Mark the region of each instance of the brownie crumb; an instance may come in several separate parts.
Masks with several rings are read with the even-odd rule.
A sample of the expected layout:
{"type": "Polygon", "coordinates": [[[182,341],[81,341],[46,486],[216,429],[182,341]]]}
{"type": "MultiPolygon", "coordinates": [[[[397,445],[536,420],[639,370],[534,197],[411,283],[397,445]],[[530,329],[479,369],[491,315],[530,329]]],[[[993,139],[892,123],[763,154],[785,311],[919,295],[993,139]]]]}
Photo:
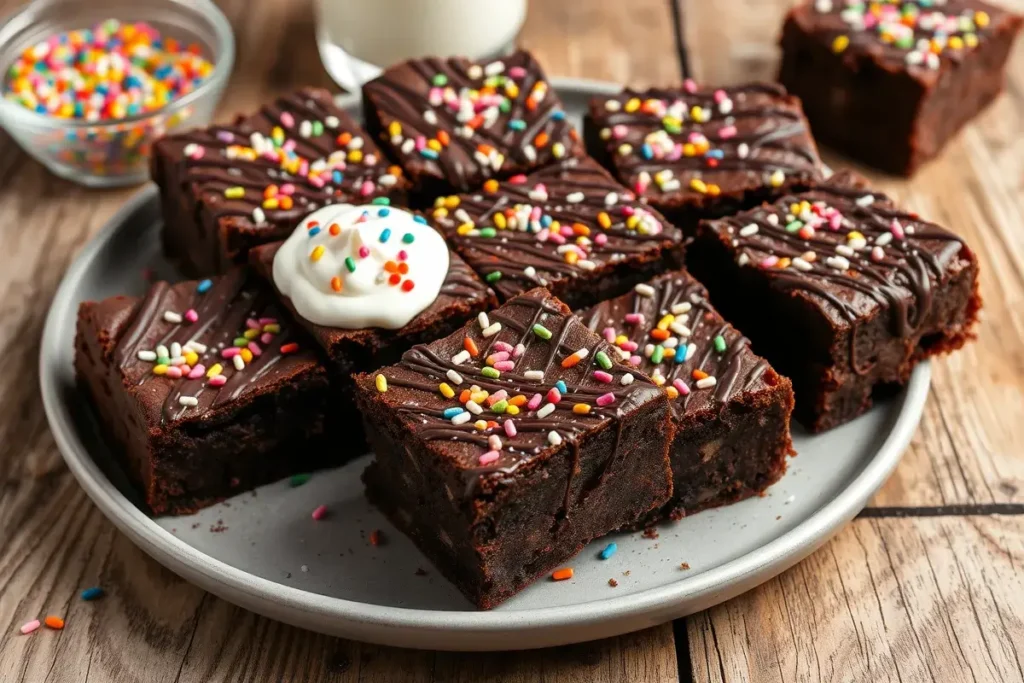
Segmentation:
{"type": "Polygon", "coordinates": [[[421,567],[416,569],[415,574],[417,576],[427,576],[428,572],[424,569],[421,567]]]}
{"type": "Polygon", "coordinates": [[[686,562],[682,562],[680,565],[680,569],[683,570],[688,570],[690,569],[690,565],[686,562]]]}
{"type": "Polygon", "coordinates": [[[617,587],[618,583],[616,579],[612,578],[611,577],[608,581],[608,585],[611,587],[617,587]]]}
{"type": "Polygon", "coordinates": [[[656,539],[659,537],[659,533],[655,527],[647,527],[643,532],[643,537],[649,539],[656,539]]]}
{"type": "Polygon", "coordinates": [[[386,540],[383,534],[379,529],[375,529],[369,533],[369,541],[371,545],[376,547],[381,546],[386,544],[386,540]]]}

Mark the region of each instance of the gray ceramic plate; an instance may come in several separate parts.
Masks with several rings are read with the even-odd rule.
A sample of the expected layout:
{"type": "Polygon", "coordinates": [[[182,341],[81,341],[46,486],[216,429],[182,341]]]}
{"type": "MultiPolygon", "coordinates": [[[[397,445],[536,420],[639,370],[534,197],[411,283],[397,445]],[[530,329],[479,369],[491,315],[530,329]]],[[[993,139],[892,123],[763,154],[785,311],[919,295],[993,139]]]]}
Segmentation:
{"type": "MultiPolygon", "coordinates": [[[[648,627],[720,603],[778,574],[816,549],[864,506],[896,465],[919,420],[929,384],[929,366],[919,366],[905,391],[852,423],[818,437],[798,431],[794,438],[798,452],[784,478],[763,497],[662,526],[657,540],[624,533],[594,543],[571,562],[576,576],[565,582],[540,581],[492,612],[477,611],[431,567],[430,563],[363,498],[359,475],[369,455],[339,470],[318,473],[305,485],[294,489],[283,481],[240,496],[190,517],[151,519],[140,509],[99,435],[86,398],[76,389],[72,365],[75,316],[79,301],[144,290],[144,268],[171,279],[178,277],[160,256],[158,197],[151,186],[138,193],[81,253],[68,271],[47,317],[40,360],[42,392],[50,426],[71,470],[106,516],[152,557],[189,581],[250,610],[300,626],[349,638],[399,646],[457,650],[520,649],[596,639],[648,627]],[[328,519],[313,522],[310,512],[321,503],[331,509],[328,519]],[[597,553],[612,540],[619,550],[610,560],[599,560],[597,553]],[[367,535],[379,528],[386,543],[373,547],[367,535]]],[[[609,84],[554,79],[570,113],[578,115],[591,95],[616,91],[609,84]]]]}

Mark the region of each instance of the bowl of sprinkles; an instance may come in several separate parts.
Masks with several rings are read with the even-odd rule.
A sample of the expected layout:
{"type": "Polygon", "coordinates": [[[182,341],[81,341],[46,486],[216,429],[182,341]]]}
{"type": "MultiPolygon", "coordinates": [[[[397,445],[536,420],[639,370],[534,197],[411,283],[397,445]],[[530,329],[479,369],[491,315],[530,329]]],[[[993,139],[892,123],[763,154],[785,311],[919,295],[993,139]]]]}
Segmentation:
{"type": "Polygon", "coordinates": [[[0,69],[3,75],[0,122],[22,148],[55,174],[92,187],[109,187],[136,184],[148,179],[149,157],[154,140],[179,129],[209,124],[234,62],[234,40],[230,25],[220,10],[207,0],[35,0],[0,25],[0,69]]]}

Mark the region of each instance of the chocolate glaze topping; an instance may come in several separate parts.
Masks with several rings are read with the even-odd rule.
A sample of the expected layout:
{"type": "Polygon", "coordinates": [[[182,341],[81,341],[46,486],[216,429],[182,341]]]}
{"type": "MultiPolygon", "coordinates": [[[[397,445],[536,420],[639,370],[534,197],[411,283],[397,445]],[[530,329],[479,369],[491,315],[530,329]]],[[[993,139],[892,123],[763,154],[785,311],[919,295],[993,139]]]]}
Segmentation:
{"type": "Polygon", "coordinates": [[[590,111],[620,177],[641,195],[657,198],[670,194],[713,200],[715,196],[775,185],[795,178],[804,182],[820,177],[820,161],[798,101],[777,84],[758,83],[722,88],[703,88],[688,80],[681,89],[626,90],[614,97],[593,100],[590,111]]]}
{"type": "Polygon", "coordinates": [[[194,281],[173,285],[157,281],[134,306],[130,314],[113,333],[117,339],[114,358],[127,382],[136,385],[139,397],[154,421],[164,423],[200,417],[209,411],[304,370],[316,368],[318,364],[312,350],[302,348],[305,339],[297,339],[290,320],[267,288],[240,268],[212,280],[212,287],[200,294],[194,281]],[[154,374],[155,361],[143,361],[138,356],[140,351],[152,351],[161,346],[169,347],[176,343],[185,346],[190,342],[202,344],[208,349],[199,355],[199,361],[207,370],[220,363],[226,383],[214,387],[205,373],[199,379],[177,378],[154,374]],[[273,319],[280,328],[266,343],[257,338],[253,340],[260,351],[241,371],[236,368],[231,358],[221,358],[222,349],[235,346],[235,341],[261,319],[273,319]],[[191,308],[197,313],[197,321],[168,322],[165,313],[182,315],[191,308]],[[183,396],[197,398],[197,406],[184,406],[180,401],[183,396]],[[282,353],[282,347],[297,342],[300,346],[295,352],[282,353]]]}
{"type": "Polygon", "coordinates": [[[413,178],[423,175],[445,180],[455,191],[470,191],[490,177],[502,177],[580,153],[576,131],[566,118],[559,98],[549,87],[540,67],[529,52],[520,51],[487,64],[476,64],[463,57],[414,59],[393,67],[364,86],[364,96],[375,111],[369,115],[375,117],[383,139],[413,178]],[[426,142],[436,142],[439,149],[432,149],[426,142]]]}
{"type": "MultiPolygon", "coordinates": [[[[597,357],[617,358],[609,344],[591,332],[560,302],[543,289],[534,289],[509,301],[482,321],[501,330],[486,338],[479,321],[445,339],[409,350],[398,365],[381,370],[389,385],[383,399],[402,413],[417,439],[450,443],[445,452],[450,454],[469,495],[476,492],[481,475],[501,479],[534,460],[552,455],[563,441],[571,447],[574,459],[579,457],[579,440],[588,433],[610,426],[620,437],[622,417],[665,396],[648,378],[617,362],[610,365],[604,382],[594,374],[602,370],[597,357]],[[495,411],[489,397],[478,396],[482,411],[461,425],[444,416],[445,409],[467,409],[459,394],[473,386],[492,395],[502,390],[510,403],[535,400],[518,406],[519,414],[495,411]],[[508,354],[515,368],[501,371],[498,378],[484,374],[489,359],[503,349],[520,347],[508,354]],[[565,383],[550,414],[538,416],[550,402],[558,381],[565,383]],[[587,356],[569,368],[566,359],[583,349],[587,356]],[[445,398],[438,387],[445,382],[456,392],[454,398],[445,398]],[[466,338],[474,343],[479,353],[466,359],[466,338]],[[534,325],[541,325],[551,336],[548,340],[534,332],[534,325]],[[498,458],[481,464],[480,457],[495,450],[498,458]],[[505,422],[514,422],[514,436],[507,433],[505,422]],[[483,431],[473,424],[480,419],[489,423],[483,431]],[[452,381],[452,370],[463,380],[458,385],[452,381]],[[583,414],[573,411],[576,405],[588,406],[583,414]],[[625,386],[621,379],[628,374],[633,381],[625,386]],[[500,448],[495,449],[494,436],[500,440],[500,448]],[[532,376],[541,371],[544,378],[532,376]],[[553,443],[551,433],[559,435],[553,443]]],[[[621,445],[616,438],[616,454],[621,445]]]]}
{"type": "Polygon", "coordinates": [[[793,10],[793,16],[812,29],[834,52],[846,55],[869,56],[878,62],[909,70],[919,75],[937,70],[943,61],[958,63],[981,42],[997,30],[1008,15],[1004,10],[980,0],[908,1],[862,3],[853,7],[841,0],[816,0],[793,10]],[[922,44],[929,48],[921,50],[922,44]]]}
{"type": "Polygon", "coordinates": [[[335,106],[329,93],[322,89],[307,88],[277,99],[249,117],[239,117],[233,125],[215,125],[169,137],[160,142],[187,171],[182,176],[183,183],[199,196],[207,209],[216,218],[233,217],[251,230],[290,230],[307,214],[327,204],[344,202],[360,204],[391,193],[405,185],[396,167],[392,167],[369,138],[346,112],[335,106]],[[242,188],[243,196],[225,196],[234,188],[242,188]]]}
{"type": "Polygon", "coordinates": [[[767,362],[749,350],[749,341],[723,319],[710,303],[706,289],[684,270],[661,275],[648,283],[653,291],[643,288],[644,295],[636,291],[596,305],[578,314],[589,329],[615,340],[615,345],[622,350],[623,360],[668,387],[679,378],[690,391],[671,400],[676,418],[707,408],[725,406],[734,396],[759,387],[759,381],[769,367],[767,362]],[[715,385],[704,390],[695,386],[694,370],[715,378],[715,385]],[[663,323],[669,335],[667,339],[656,339],[650,335],[663,323]],[[670,320],[674,325],[670,328],[663,321],[670,320]]]}
{"type": "Polygon", "coordinates": [[[892,334],[903,337],[911,336],[930,311],[936,286],[947,279],[950,265],[958,259],[963,245],[958,236],[911,213],[899,210],[887,196],[869,191],[861,179],[844,171],[813,191],[784,197],[775,203],[732,217],[704,223],[702,229],[712,230],[735,251],[738,264],[763,270],[775,287],[809,294],[840,324],[850,324],[880,308],[888,311],[892,334]]]}
{"type": "Polygon", "coordinates": [[[523,176],[489,186],[478,192],[439,199],[431,218],[465,260],[505,298],[535,286],[556,286],[636,255],[659,258],[662,250],[677,247],[682,239],[681,231],[635,198],[591,158],[570,159],[523,176]]]}

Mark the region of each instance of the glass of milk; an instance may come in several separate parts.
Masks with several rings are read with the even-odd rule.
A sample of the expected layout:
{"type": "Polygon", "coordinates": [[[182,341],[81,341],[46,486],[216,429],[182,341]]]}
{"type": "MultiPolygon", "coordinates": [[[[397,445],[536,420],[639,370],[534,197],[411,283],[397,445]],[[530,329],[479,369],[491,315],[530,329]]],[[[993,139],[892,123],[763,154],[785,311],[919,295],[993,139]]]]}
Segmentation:
{"type": "Polygon", "coordinates": [[[352,90],[379,74],[381,69],[404,60],[417,57],[462,55],[478,60],[498,55],[510,48],[523,23],[526,12],[526,0],[316,0],[317,24],[317,41],[321,57],[328,72],[342,87],[352,90]]]}

